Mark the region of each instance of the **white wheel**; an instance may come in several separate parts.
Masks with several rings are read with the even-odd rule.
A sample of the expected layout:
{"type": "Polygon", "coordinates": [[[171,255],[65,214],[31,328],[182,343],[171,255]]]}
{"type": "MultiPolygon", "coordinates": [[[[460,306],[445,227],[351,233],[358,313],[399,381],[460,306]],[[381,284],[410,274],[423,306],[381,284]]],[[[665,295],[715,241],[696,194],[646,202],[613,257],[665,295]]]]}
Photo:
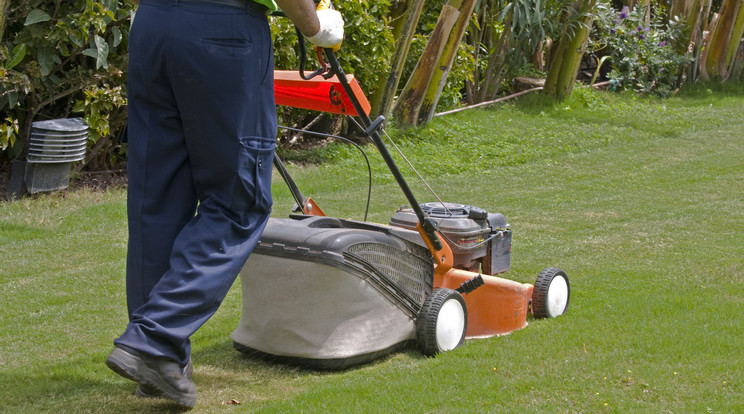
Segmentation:
{"type": "Polygon", "coordinates": [[[467,310],[465,302],[461,294],[453,289],[436,289],[427,297],[417,320],[417,342],[423,354],[427,356],[432,356],[438,353],[452,350],[460,346],[464,341],[467,325],[467,310]]]}
{"type": "Polygon", "coordinates": [[[560,269],[556,268],[546,268],[541,271],[537,278],[534,288],[532,298],[532,311],[534,316],[538,318],[556,317],[565,313],[570,299],[570,286],[566,273],[560,269]]]}

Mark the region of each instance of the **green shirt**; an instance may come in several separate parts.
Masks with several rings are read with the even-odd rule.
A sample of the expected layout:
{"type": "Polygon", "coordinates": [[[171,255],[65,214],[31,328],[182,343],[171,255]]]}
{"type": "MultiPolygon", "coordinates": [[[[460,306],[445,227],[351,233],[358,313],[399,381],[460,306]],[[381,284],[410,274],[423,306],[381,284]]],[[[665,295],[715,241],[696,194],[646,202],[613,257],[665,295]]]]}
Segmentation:
{"type": "Polygon", "coordinates": [[[274,12],[279,8],[273,0],[252,0],[255,2],[262,5],[266,6],[269,10],[270,12],[274,12]]]}

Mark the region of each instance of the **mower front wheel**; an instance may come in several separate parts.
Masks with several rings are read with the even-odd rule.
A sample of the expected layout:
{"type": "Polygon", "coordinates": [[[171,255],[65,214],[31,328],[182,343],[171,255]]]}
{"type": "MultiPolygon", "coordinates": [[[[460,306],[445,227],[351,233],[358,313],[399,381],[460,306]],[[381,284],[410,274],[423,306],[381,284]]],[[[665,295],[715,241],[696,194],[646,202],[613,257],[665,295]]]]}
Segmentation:
{"type": "Polygon", "coordinates": [[[570,295],[570,285],[566,273],[562,270],[558,268],[544,268],[537,277],[532,296],[532,313],[537,318],[557,317],[565,313],[568,306],[570,295]]]}
{"type": "Polygon", "coordinates": [[[464,342],[467,325],[467,309],[465,301],[460,293],[452,289],[438,288],[433,291],[426,299],[417,319],[417,342],[422,353],[426,356],[433,356],[438,353],[452,350],[458,347],[464,342]]]}

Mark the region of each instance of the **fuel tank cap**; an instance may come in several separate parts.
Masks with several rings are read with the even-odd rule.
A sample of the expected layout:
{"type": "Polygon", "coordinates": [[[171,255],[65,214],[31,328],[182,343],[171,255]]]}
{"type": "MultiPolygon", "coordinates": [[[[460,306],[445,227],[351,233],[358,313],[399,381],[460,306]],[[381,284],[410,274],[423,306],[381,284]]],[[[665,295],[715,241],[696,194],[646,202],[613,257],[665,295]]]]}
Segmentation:
{"type": "Polygon", "coordinates": [[[487,211],[477,207],[462,204],[452,203],[429,202],[429,203],[420,204],[422,209],[429,217],[439,218],[462,217],[466,217],[474,219],[485,219],[488,215],[487,211]]]}

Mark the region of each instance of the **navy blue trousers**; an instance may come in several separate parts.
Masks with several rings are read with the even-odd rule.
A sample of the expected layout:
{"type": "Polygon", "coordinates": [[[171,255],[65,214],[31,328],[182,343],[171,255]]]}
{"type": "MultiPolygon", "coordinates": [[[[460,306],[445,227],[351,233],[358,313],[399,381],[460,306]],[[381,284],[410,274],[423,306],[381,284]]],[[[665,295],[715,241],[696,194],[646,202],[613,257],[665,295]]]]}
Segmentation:
{"type": "Polygon", "coordinates": [[[127,302],[130,319],[126,331],[114,342],[153,356],[166,357],[185,364],[190,355],[189,337],[216,312],[256,243],[268,219],[272,203],[270,185],[277,124],[273,90],[273,58],[269,25],[265,14],[212,3],[174,0],[142,0],[132,27],[129,41],[128,104],[128,206],[127,302]]]}

